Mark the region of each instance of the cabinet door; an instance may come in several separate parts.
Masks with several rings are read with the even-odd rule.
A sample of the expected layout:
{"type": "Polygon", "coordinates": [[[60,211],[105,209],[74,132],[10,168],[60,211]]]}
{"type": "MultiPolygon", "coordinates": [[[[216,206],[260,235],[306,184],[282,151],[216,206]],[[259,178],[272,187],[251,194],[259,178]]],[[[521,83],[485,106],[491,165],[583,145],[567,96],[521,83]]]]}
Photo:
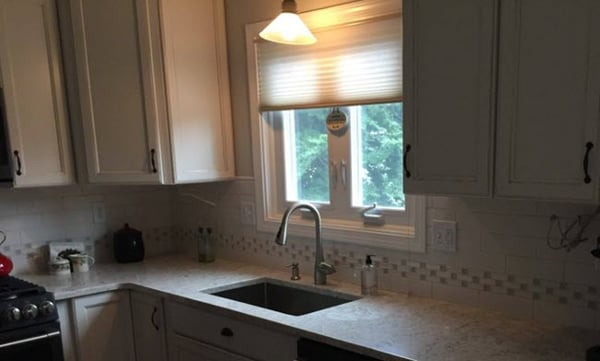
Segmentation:
{"type": "Polygon", "coordinates": [[[600,3],[596,0],[503,0],[501,10],[502,14],[499,73],[499,100],[497,134],[496,194],[500,196],[526,198],[539,198],[576,201],[596,201],[600,174],[598,163],[600,148],[598,141],[598,126],[600,114],[600,3]],[[589,182],[585,180],[584,162],[588,164],[589,182]],[[586,148],[587,143],[594,144],[588,155],[586,148]]]}
{"type": "Polygon", "coordinates": [[[158,136],[159,126],[158,86],[154,79],[155,68],[159,66],[151,45],[152,28],[153,24],[149,16],[149,0],[72,0],[71,5],[75,48],[89,179],[93,183],[160,183],[162,179],[162,151],[158,136]]]}
{"type": "Polygon", "coordinates": [[[73,172],[66,106],[55,3],[51,0],[2,0],[0,4],[0,64],[2,81],[0,85],[3,89],[6,106],[7,126],[14,167],[14,186],[19,187],[62,185],[73,183],[73,172]]]}
{"type": "Polygon", "coordinates": [[[66,300],[61,301],[57,301],[56,305],[59,316],[61,331],[62,345],[63,349],[64,361],[76,361],[75,337],[73,327],[73,318],[72,318],[70,301],[66,300]]]}
{"type": "Polygon", "coordinates": [[[88,361],[128,361],[135,360],[132,326],[129,299],[129,294],[125,291],[106,293],[72,299],[74,321],[77,339],[78,359],[88,361]]]}
{"type": "Polygon", "coordinates": [[[166,360],[164,316],[162,302],[161,298],[139,293],[131,293],[131,305],[136,355],[137,359],[143,361],[162,361],[166,360]]]}
{"type": "Polygon", "coordinates": [[[404,59],[404,143],[406,167],[410,175],[405,171],[404,184],[404,193],[430,194],[488,195],[491,189],[493,113],[495,56],[497,27],[497,0],[405,0],[403,13],[405,34],[404,59]]]}
{"type": "Polygon", "coordinates": [[[251,359],[243,357],[209,345],[181,335],[175,335],[169,339],[169,361],[251,361],[251,359]]]}
{"type": "Polygon", "coordinates": [[[215,180],[234,177],[234,169],[229,85],[226,46],[224,4],[224,0],[161,0],[161,9],[164,58],[172,153],[175,183],[184,183],[215,180]]]}

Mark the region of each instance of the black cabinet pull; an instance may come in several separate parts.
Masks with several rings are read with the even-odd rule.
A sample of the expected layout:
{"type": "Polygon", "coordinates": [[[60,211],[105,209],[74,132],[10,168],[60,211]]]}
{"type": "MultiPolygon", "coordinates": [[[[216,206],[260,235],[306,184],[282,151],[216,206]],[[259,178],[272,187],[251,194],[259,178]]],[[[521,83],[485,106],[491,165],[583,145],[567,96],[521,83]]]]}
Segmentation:
{"type": "Polygon", "coordinates": [[[155,160],[155,154],[156,152],[154,148],[152,148],[150,152],[151,152],[151,157],[152,173],[157,173],[157,170],[155,160]]]}
{"type": "Polygon", "coordinates": [[[16,174],[17,176],[21,176],[22,174],[22,165],[19,153],[19,151],[15,150],[13,153],[16,158],[17,166],[16,174]]]}
{"type": "Polygon", "coordinates": [[[405,148],[404,154],[403,157],[403,166],[405,173],[406,178],[410,178],[411,177],[411,173],[408,169],[407,160],[408,154],[411,150],[411,145],[409,144],[407,144],[405,148]]]}
{"type": "Polygon", "coordinates": [[[590,175],[589,174],[589,155],[591,150],[594,146],[592,142],[587,142],[586,145],[586,150],[583,162],[583,168],[585,176],[584,181],[585,184],[589,184],[592,180],[590,175]]]}
{"type": "Polygon", "coordinates": [[[232,337],[234,335],[233,331],[229,328],[226,327],[221,330],[221,335],[225,337],[232,337]]]}
{"type": "Polygon", "coordinates": [[[158,310],[156,306],[154,306],[153,311],[151,317],[151,322],[154,328],[158,331],[159,329],[159,327],[155,320],[155,317],[158,310]]]}

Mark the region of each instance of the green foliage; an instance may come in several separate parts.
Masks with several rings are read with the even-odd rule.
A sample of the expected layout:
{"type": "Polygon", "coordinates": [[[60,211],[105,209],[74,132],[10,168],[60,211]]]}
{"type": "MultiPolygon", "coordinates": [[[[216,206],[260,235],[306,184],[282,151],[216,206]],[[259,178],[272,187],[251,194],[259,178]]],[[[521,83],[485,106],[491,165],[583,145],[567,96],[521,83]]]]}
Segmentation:
{"type": "Polygon", "coordinates": [[[329,202],[328,150],[327,141],[327,131],[325,122],[329,109],[320,108],[322,109],[304,109],[295,111],[296,146],[297,186],[299,199],[303,200],[327,203],[329,202]]]}
{"type": "MultiPolygon", "coordinates": [[[[402,104],[398,103],[369,105],[360,107],[360,131],[362,156],[360,177],[362,182],[362,199],[357,201],[366,206],[376,203],[381,207],[405,208],[402,179],[402,104]]],[[[298,198],[303,200],[329,203],[329,179],[327,131],[325,121],[330,110],[326,108],[317,109],[295,110],[296,163],[298,198]]]]}
{"type": "Polygon", "coordinates": [[[362,191],[363,205],[369,205],[376,202],[379,206],[389,207],[404,208],[405,204],[402,177],[402,104],[397,102],[392,104],[378,104],[361,107],[362,168],[361,177],[363,186],[362,191]]]}

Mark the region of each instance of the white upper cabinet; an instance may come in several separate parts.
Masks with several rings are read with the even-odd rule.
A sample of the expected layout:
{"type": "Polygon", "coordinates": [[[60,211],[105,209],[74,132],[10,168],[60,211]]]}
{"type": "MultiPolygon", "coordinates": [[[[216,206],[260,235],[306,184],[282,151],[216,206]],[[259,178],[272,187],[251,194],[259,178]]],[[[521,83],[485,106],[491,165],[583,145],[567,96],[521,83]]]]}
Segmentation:
{"type": "Polygon", "coordinates": [[[222,0],[72,0],[72,13],[89,177],[91,183],[159,183],[166,184],[210,181],[234,177],[232,137],[224,19],[224,5],[222,0]]]}
{"type": "Polygon", "coordinates": [[[171,140],[174,179],[174,183],[185,183],[206,180],[229,178],[234,176],[231,111],[226,46],[225,18],[223,1],[209,0],[161,0],[165,72],[168,106],[168,117],[171,140]]]}
{"type": "Polygon", "coordinates": [[[574,201],[598,201],[600,145],[598,141],[598,124],[600,120],[600,2],[596,0],[503,0],[502,4],[497,131],[496,195],[505,197],[559,199],[574,201]],[[588,153],[588,143],[592,145],[588,153]]]}
{"type": "Polygon", "coordinates": [[[53,0],[0,0],[0,51],[1,85],[4,97],[7,127],[14,172],[14,187],[50,186],[71,184],[74,180],[73,166],[71,156],[71,148],[61,61],[57,18],[55,4],[53,0]]]}
{"type": "Polygon", "coordinates": [[[489,196],[491,189],[491,159],[493,147],[494,61],[496,45],[496,32],[497,2],[493,0],[404,0],[404,100],[404,135],[405,167],[404,189],[406,193],[473,195],[489,196]]]}
{"type": "Polygon", "coordinates": [[[150,45],[150,21],[145,0],[73,0],[71,4],[77,66],[89,179],[91,183],[117,182],[124,183],[159,183],[163,181],[160,155],[158,101],[154,82],[153,55],[150,45]]]}
{"type": "Polygon", "coordinates": [[[600,1],[593,0],[405,0],[405,135],[405,192],[411,193],[490,196],[508,198],[556,200],[579,202],[598,202],[600,179],[598,125],[600,118],[600,1]]]}

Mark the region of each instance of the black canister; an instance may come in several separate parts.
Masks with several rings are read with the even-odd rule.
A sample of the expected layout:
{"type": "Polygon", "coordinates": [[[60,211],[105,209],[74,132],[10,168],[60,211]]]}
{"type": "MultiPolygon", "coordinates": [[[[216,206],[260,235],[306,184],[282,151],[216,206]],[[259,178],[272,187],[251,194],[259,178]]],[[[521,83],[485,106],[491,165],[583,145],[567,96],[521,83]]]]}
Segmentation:
{"type": "Polygon", "coordinates": [[[139,262],[143,260],[144,256],[144,245],[141,231],[129,227],[126,223],[123,228],[114,233],[113,239],[114,243],[114,252],[115,258],[119,263],[139,262]]]}

